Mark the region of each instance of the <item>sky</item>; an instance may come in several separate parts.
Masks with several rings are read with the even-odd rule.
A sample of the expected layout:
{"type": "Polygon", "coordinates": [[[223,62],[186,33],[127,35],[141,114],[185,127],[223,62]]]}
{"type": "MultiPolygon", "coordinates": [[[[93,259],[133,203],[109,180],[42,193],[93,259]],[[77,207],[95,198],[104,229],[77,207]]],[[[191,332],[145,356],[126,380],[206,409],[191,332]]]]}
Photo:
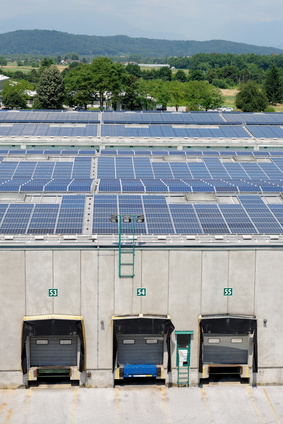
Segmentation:
{"type": "Polygon", "coordinates": [[[200,41],[220,39],[258,45],[283,48],[283,0],[159,0],[37,0],[14,0],[10,2],[0,0],[0,34],[22,29],[42,29],[62,31],[74,34],[97,35],[103,36],[112,35],[127,35],[131,37],[139,37],[175,40],[195,40],[200,41]]]}

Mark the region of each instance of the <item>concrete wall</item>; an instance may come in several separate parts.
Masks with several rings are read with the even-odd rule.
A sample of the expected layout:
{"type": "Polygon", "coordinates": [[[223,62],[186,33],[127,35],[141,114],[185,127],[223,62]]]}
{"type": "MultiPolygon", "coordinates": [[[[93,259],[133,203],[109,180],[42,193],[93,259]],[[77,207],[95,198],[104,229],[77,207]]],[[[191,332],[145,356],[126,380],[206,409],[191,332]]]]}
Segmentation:
{"type": "MultiPolygon", "coordinates": [[[[86,338],[86,366],[92,375],[88,383],[93,386],[108,386],[113,383],[112,370],[112,332],[111,315],[145,314],[170,315],[176,330],[182,331],[189,330],[193,331],[191,350],[192,383],[197,384],[198,352],[198,318],[200,314],[218,314],[223,313],[256,315],[258,319],[258,334],[259,366],[258,383],[283,383],[283,344],[281,340],[283,287],[282,282],[283,250],[216,250],[202,249],[160,250],[160,249],[136,251],[135,278],[118,278],[118,251],[104,249],[84,250],[32,250],[0,250],[1,283],[0,287],[1,309],[0,332],[1,336],[0,351],[0,375],[1,387],[9,387],[23,384],[20,366],[21,348],[20,344],[22,319],[26,315],[56,314],[81,315],[85,318],[86,338]],[[146,297],[138,297],[135,290],[139,287],[145,287],[147,291],[146,297]],[[57,288],[59,296],[55,298],[49,298],[48,288],[57,288]],[[229,298],[222,294],[225,287],[233,287],[233,295],[229,298]],[[266,327],[262,322],[267,319],[266,327]]],[[[173,367],[176,363],[175,350],[175,337],[173,333],[173,367]]]]}

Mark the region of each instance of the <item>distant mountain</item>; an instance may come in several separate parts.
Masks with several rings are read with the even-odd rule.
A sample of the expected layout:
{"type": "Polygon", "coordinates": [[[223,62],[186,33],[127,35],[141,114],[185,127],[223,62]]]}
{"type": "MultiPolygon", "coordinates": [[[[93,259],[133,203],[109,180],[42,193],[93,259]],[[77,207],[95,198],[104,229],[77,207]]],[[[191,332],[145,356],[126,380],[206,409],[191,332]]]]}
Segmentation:
{"type": "Polygon", "coordinates": [[[253,45],[222,40],[200,41],[176,41],[156,39],[138,38],[132,38],[124,35],[110,36],[100,36],[76,35],[63,32],[46,30],[20,30],[16,31],[0,34],[0,55],[17,54],[33,54],[54,56],[75,52],[80,55],[93,56],[126,56],[136,54],[145,57],[190,56],[199,53],[219,53],[248,54],[252,53],[260,55],[283,54],[283,50],[270,47],[261,47],[253,45]]]}

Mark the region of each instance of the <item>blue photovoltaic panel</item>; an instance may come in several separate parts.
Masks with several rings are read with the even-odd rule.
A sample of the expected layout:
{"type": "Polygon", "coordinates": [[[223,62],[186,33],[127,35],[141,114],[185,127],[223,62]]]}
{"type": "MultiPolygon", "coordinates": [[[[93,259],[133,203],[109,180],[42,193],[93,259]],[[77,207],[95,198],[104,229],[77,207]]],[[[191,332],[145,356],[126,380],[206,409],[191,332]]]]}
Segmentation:
{"type": "Polygon", "coordinates": [[[2,221],[8,206],[8,204],[0,204],[0,226],[1,224],[2,221]]]}
{"type": "Polygon", "coordinates": [[[232,234],[251,234],[258,233],[247,214],[241,205],[237,204],[224,204],[218,206],[232,234]]]}
{"type": "Polygon", "coordinates": [[[229,177],[229,176],[225,168],[218,158],[203,158],[204,162],[210,174],[211,174],[212,178],[225,178],[229,177]]]}
{"type": "Polygon", "coordinates": [[[91,157],[76,157],[74,163],[71,177],[73,178],[86,179],[90,178],[91,172],[91,167],[92,161],[91,157]]]}
{"type": "Polygon", "coordinates": [[[202,234],[203,232],[198,220],[196,214],[192,205],[185,204],[177,204],[175,205],[169,205],[170,209],[177,235],[178,234],[202,234]]]}
{"type": "Polygon", "coordinates": [[[122,192],[144,192],[145,190],[145,188],[140,179],[121,179],[121,182],[122,192]]]}
{"type": "Polygon", "coordinates": [[[73,168],[73,163],[71,162],[56,162],[55,167],[53,171],[52,178],[57,179],[61,178],[64,179],[71,178],[71,176],[73,168]]]}
{"type": "Polygon", "coordinates": [[[116,172],[117,178],[127,178],[131,179],[135,178],[134,170],[133,167],[133,163],[132,158],[121,157],[117,157],[115,158],[116,168],[116,172]]]}
{"type": "Polygon", "coordinates": [[[239,199],[250,217],[254,225],[257,229],[259,233],[264,234],[279,234],[282,232],[282,228],[271,212],[270,210],[259,196],[239,196],[239,199]]]}
{"type": "Polygon", "coordinates": [[[91,189],[93,181],[92,179],[76,179],[72,181],[68,187],[68,192],[91,192],[91,189]]]}
{"type": "Polygon", "coordinates": [[[229,234],[230,232],[217,205],[204,204],[202,205],[197,204],[194,206],[199,220],[204,233],[209,234],[229,234]]]}
{"type": "Polygon", "coordinates": [[[55,164],[55,162],[38,162],[34,172],[33,177],[35,179],[40,179],[47,178],[51,179],[53,172],[55,164]]]}
{"type": "Polygon", "coordinates": [[[32,178],[35,168],[37,164],[36,162],[29,162],[25,161],[23,162],[19,162],[17,167],[14,173],[13,178],[32,178]]]}
{"type": "Polygon", "coordinates": [[[198,179],[183,179],[183,180],[191,189],[191,191],[196,192],[214,192],[214,187],[206,182],[198,179]]]}
{"type": "Polygon", "coordinates": [[[148,233],[153,234],[174,234],[175,232],[172,222],[168,207],[164,196],[143,196],[144,210],[145,210],[146,218],[148,229],[148,233]]]}
{"type": "Polygon", "coordinates": [[[44,190],[45,185],[49,183],[50,181],[50,179],[33,179],[31,180],[30,180],[21,186],[21,191],[24,192],[43,192],[44,190]]]}
{"type": "Polygon", "coordinates": [[[163,178],[162,180],[164,184],[168,187],[168,191],[171,192],[180,192],[178,193],[187,192],[191,192],[191,187],[181,180],[179,179],[165,179],[163,178]]]}
{"type": "Polygon", "coordinates": [[[139,215],[144,215],[142,201],[141,196],[133,195],[122,195],[118,196],[119,208],[119,214],[123,216],[124,215],[132,215],[131,223],[126,223],[122,220],[121,224],[121,228],[122,234],[146,234],[146,226],[145,221],[142,223],[137,223],[135,218],[139,215]]]}
{"type": "Polygon", "coordinates": [[[105,178],[112,179],[117,178],[116,173],[115,166],[114,157],[107,157],[103,156],[105,157],[100,157],[99,156],[98,161],[97,178],[102,179],[100,178],[105,178]]]}
{"type": "Polygon", "coordinates": [[[112,223],[110,220],[111,215],[119,215],[118,206],[117,195],[94,195],[93,220],[92,233],[97,234],[118,234],[118,223],[112,223]]]}
{"type": "Polygon", "coordinates": [[[155,178],[165,178],[172,179],[173,177],[173,176],[169,163],[164,162],[166,163],[159,162],[161,163],[155,162],[154,163],[153,161],[152,166],[154,172],[155,178]]]}
{"type": "Polygon", "coordinates": [[[187,164],[190,171],[193,177],[194,178],[198,179],[203,178],[211,178],[211,175],[208,170],[204,163],[198,162],[200,163],[194,162],[188,162],[187,164]]]}
{"type": "Polygon", "coordinates": [[[27,230],[27,234],[53,234],[55,227],[58,215],[59,205],[55,204],[36,204],[27,230]]]}
{"type": "Polygon", "coordinates": [[[161,180],[157,179],[141,179],[142,182],[145,187],[146,192],[167,192],[168,190],[168,188],[161,180]]]}
{"type": "Polygon", "coordinates": [[[100,192],[120,192],[122,191],[120,179],[112,179],[102,178],[104,179],[100,179],[98,190],[100,192]]]}
{"type": "Polygon", "coordinates": [[[66,195],[62,197],[62,198],[56,230],[56,234],[81,234],[83,227],[84,210],[85,204],[85,195],[66,195]]]}
{"type": "Polygon", "coordinates": [[[134,168],[136,178],[150,178],[148,179],[154,178],[153,176],[153,172],[150,160],[148,159],[150,158],[140,158],[142,157],[136,158],[137,157],[133,158],[134,168]]]}
{"type": "Polygon", "coordinates": [[[192,176],[186,163],[178,163],[170,162],[171,171],[172,171],[174,178],[192,178],[192,176]]]}
{"type": "Polygon", "coordinates": [[[68,187],[72,181],[72,179],[58,179],[56,180],[54,179],[49,182],[49,183],[45,185],[44,191],[47,192],[66,192],[68,191],[68,187]]]}
{"type": "Polygon", "coordinates": [[[10,204],[2,221],[0,229],[0,233],[5,234],[25,234],[30,218],[34,205],[28,204],[10,204]]]}

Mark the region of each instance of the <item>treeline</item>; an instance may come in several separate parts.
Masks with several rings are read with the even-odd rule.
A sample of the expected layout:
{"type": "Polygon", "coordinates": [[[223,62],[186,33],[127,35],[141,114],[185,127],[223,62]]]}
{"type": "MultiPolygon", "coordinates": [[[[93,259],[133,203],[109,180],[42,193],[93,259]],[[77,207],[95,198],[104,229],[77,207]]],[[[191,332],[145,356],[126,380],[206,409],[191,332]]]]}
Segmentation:
{"type": "Polygon", "coordinates": [[[34,108],[58,108],[64,105],[85,108],[98,102],[101,109],[110,107],[114,109],[120,108],[132,110],[160,108],[165,110],[167,106],[173,106],[178,110],[179,106],[186,106],[188,110],[203,110],[214,109],[222,105],[223,99],[220,89],[232,86],[240,87],[241,96],[236,99],[236,106],[240,109],[246,111],[265,110],[269,104],[274,105],[282,102],[283,96],[282,68],[274,66],[261,69],[254,64],[240,69],[233,65],[223,61],[224,67],[217,67],[214,61],[214,68],[206,69],[202,66],[191,69],[186,72],[182,69],[176,70],[166,66],[155,69],[143,69],[136,63],[121,64],[104,57],[94,59],[91,63],[72,62],[61,74],[52,59],[46,58],[41,62],[39,69],[33,69],[27,74],[18,71],[12,76],[16,83],[11,80],[5,84],[3,92],[3,102],[6,107],[25,107],[27,99],[27,91],[36,90],[37,94],[34,104],[34,108]],[[60,87],[59,92],[55,94],[49,87],[60,87]],[[42,87],[46,83],[46,98],[42,87]],[[253,101],[249,101],[249,97],[253,97],[253,101]]]}

